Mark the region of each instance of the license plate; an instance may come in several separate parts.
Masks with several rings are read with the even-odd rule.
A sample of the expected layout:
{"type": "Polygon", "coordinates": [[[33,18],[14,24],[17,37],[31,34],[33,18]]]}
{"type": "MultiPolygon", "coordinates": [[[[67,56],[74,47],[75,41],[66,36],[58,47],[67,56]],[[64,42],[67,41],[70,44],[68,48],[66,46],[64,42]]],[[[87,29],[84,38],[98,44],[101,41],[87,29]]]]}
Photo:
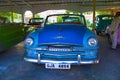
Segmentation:
{"type": "Polygon", "coordinates": [[[56,64],[50,63],[46,63],[45,66],[45,68],[50,69],[70,69],[71,67],[71,65],[69,64],[56,64]]]}

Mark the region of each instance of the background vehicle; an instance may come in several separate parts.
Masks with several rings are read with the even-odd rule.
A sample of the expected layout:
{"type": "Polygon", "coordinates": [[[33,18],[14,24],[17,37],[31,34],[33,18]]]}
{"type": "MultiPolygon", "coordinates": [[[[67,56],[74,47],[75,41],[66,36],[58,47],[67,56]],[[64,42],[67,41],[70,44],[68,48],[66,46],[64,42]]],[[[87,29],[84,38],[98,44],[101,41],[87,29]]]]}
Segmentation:
{"type": "Polygon", "coordinates": [[[27,28],[24,27],[24,24],[20,23],[11,23],[7,20],[8,19],[4,17],[0,17],[0,52],[5,50],[10,47],[24,40],[26,35],[27,35],[27,31],[26,33],[27,29],[27,28]]]}
{"type": "Polygon", "coordinates": [[[32,18],[29,20],[29,24],[27,24],[31,27],[35,27],[33,28],[38,29],[42,27],[43,19],[44,18],[32,18]]]}
{"type": "Polygon", "coordinates": [[[44,27],[34,32],[29,34],[25,40],[25,55],[24,59],[27,61],[36,63],[45,64],[46,69],[47,68],[58,69],[70,69],[71,65],[90,64],[94,64],[99,62],[97,54],[98,54],[98,43],[97,36],[85,26],[86,24],[85,19],[83,15],[65,14],[56,14],[47,16],[45,22],[44,27]]]}
{"type": "Polygon", "coordinates": [[[109,26],[110,25],[112,20],[113,20],[114,16],[112,15],[99,15],[95,18],[97,18],[96,21],[96,32],[98,35],[102,32],[105,32],[108,25],[109,26]]]}

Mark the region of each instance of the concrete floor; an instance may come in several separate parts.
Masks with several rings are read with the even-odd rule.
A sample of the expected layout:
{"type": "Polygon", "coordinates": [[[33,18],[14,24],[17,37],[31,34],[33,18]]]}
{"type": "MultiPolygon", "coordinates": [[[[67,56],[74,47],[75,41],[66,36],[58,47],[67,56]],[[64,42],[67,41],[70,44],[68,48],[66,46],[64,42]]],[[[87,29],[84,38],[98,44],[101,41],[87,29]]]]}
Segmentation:
{"type": "Polygon", "coordinates": [[[99,49],[100,63],[95,65],[88,65],[76,66],[72,66],[70,70],[62,70],[50,69],[46,69],[45,70],[44,65],[40,65],[27,62],[23,60],[24,54],[24,47],[23,43],[21,43],[15,46],[10,48],[4,52],[1,52],[0,55],[0,80],[120,80],[120,45],[117,50],[111,50],[110,47],[109,43],[107,41],[106,37],[100,37],[99,35],[99,44],[100,48],[99,49]]]}

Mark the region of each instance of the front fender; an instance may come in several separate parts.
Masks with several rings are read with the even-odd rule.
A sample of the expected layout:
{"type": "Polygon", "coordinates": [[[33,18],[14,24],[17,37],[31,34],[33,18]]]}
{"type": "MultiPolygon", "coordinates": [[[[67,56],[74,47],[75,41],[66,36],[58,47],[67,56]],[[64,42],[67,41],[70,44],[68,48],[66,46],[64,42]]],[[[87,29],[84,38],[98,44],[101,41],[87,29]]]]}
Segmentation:
{"type": "Polygon", "coordinates": [[[91,38],[96,38],[98,42],[97,35],[96,34],[89,30],[86,30],[85,35],[84,33],[83,43],[86,48],[91,49],[89,48],[97,49],[98,47],[98,43],[97,45],[92,47],[88,45],[88,39],[91,38]]]}

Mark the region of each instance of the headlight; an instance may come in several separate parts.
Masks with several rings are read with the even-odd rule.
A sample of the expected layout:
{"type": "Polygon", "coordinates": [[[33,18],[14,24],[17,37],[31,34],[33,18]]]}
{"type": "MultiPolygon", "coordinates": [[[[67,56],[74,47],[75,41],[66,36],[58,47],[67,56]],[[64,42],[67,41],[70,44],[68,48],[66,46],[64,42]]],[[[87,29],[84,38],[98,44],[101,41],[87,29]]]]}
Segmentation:
{"type": "Polygon", "coordinates": [[[31,38],[26,38],[25,43],[27,46],[31,46],[33,43],[33,39],[31,38]]]}
{"type": "Polygon", "coordinates": [[[88,45],[91,46],[96,46],[98,42],[96,38],[89,38],[88,41],[88,45]]]}

